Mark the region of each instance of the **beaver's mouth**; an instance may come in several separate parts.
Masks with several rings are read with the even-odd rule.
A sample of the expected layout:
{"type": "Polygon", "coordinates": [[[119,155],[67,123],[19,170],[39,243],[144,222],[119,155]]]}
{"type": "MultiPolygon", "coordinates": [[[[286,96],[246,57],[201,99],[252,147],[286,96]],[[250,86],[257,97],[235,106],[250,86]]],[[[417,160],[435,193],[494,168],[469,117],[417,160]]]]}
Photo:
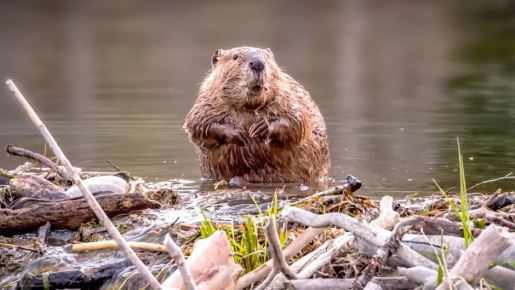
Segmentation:
{"type": "Polygon", "coordinates": [[[249,91],[250,94],[255,95],[261,93],[261,92],[263,89],[264,88],[260,85],[256,84],[255,85],[251,85],[249,91]]]}

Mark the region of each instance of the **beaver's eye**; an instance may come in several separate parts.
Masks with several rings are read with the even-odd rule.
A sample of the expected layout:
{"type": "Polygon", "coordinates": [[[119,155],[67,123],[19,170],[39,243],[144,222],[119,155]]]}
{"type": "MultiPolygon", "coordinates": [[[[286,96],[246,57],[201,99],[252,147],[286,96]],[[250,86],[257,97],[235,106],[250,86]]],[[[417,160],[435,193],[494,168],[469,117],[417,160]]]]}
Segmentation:
{"type": "Polygon", "coordinates": [[[234,54],[236,55],[233,55],[233,59],[236,60],[237,60],[238,56],[239,55],[234,54]]]}

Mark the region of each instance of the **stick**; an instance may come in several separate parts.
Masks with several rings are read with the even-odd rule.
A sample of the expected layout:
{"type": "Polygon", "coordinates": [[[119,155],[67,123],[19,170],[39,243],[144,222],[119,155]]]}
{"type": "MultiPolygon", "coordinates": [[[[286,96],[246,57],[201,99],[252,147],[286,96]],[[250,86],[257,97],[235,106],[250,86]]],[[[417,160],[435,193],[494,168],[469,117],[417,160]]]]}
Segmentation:
{"type": "MultiPolygon", "coordinates": [[[[469,247],[463,256],[458,261],[451,271],[451,277],[461,277],[469,281],[474,280],[478,274],[487,269],[497,258],[502,252],[510,246],[511,242],[501,234],[501,231],[494,225],[490,225],[469,247]]],[[[450,285],[444,282],[436,289],[439,290],[448,289],[450,285]]]]}
{"type": "Polygon", "coordinates": [[[109,233],[113,238],[121,247],[121,248],[126,254],[129,260],[133,263],[140,273],[149,283],[153,289],[162,289],[159,283],[143,263],[136,255],[134,251],[130,248],[122,236],[102,209],[88,188],[84,186],[80,177],[75,171],[53,137],[32,108],[11,80],[7,80],[6,83],[11,91],[24,108],[30,117],[52,148],[56,156],[61,162],[65,168],[68,175],[78,186],[93,211],[106,228],[109,233]]]}
{"type": "Polygon", "coordinates": [[[29,251],[34,252],[38,252],[37,250],[28,248],[23,246],[15,245],[10,244],[0,243],[0,247],[9,248],[20,249],[29,251]]]}
{"type": "MultiPolygon", "coordinates": [[[[322,228],[308,228],[284,249],[283,254],[286,260],[290,259],[299,252],[310,242],[318,235],[322,233],[326,229],[322,228]]],[[[267,277],[267,276],[272,270],[274,261],[270,260],[256,269],[245,275],[239,279],[237,285],[236,290],[242,290],[255,283],[267,277]]]]}
{"type": "MultiPolygon", "coordinates": [[[[56,164],[46,157],[40,154],[21,148],[13,146],[12,144],[8,144],[5,148],[5,151],[10,155],[15,156],[22,157],[39,162],[45,165],[49,168],[52,168],[56,167],[56,171],[62,178],[69,179],[67,173],[61,168],[56,166],[56,164]]],[[[9,84],[8,84],[12,92],[15,93],[9,84]]]]}
{"type": "Polygon", "coordinates": [[[196,290],[196,287],[192,277],[191,273],[185,263],[185,259],[181,250],[175,243],[168,233],[166,234],[164,242],[169,253],[171,257],[175,259],[178,268],[183,278],[183,282],[186,286],[186,290],[196,290]]]}
{"type": "Polygon", "coordinates": [[[467,189],[467,192],[476,187],[483,184],[489,183],[506,179],[515,179],[515,176],[511,176],[512,174],[513,173],[508,173],[506,176],[495,179],[484,181],[477,184],[467,189]]]}
{"type": "MultiPolygon", "coordinates": [[[[387,240],[390,236],[392,232],[380,228],[376,228],[366,224],[362,223],[355,219],[347,215],[340,213],[330,213],[322,215],[318,215],[298,208],[286,206],[281,212],[282,216],[294,221],[313,227],[327,227],[331,225],[336,225],[345,229],[346,231],[351,232],[358,238],[358,242],[365,242],[367,246],[379,247],[383,247],[387,240]]],[[[439,267],[436,264],[401,243],[398,249],[396,255],[399,260],[405,265],[413,266],[423,266],[435,270],[439,267]]]]}
{"type": "Polygon", "coordinates": [[[515,223],[513,223],[504,219],[499,218],[493,215],[487,215],[487,220],[495,224],[502,226],[507,227],[512,230],[515,230],[515,223]]]}
{"type": "MultiPolygon", "coordinates": [[[[64,246],[64,249],[70,251],[80,251],[95,250],[99,250],[109,248],[117,248],[118,244],[114,241],[102,241],[100,242],[84,243],[64,246]]],[[[166,246],[156,244],[141,242],[128,242],[127,244],[132,248],[137,248],[155,251],[163,252],[167,252],[166,246]]]]}
{"type": "Polygon", "coordinates": [[[277,232],[274,218],[270,218],[268,223],[264,228],[268,241],[268,243],[271,249],[273,259],[277,259],[279,263],[281,272],[289,279],[297,279],[297,275],[291,270],[284,257],[282,251],[282,249],[277,232]]]}

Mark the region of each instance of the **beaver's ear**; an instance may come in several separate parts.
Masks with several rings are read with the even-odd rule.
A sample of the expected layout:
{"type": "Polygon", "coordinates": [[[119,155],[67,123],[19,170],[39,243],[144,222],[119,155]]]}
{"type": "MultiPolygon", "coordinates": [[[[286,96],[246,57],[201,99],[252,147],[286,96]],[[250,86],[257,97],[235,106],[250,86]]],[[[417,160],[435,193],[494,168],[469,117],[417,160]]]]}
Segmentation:
{"type": "Polygon", "coordinates": [[[270,48],[266,48],[265,50],[273,59],[274,57],[274,56],[270,48]]]}
{"type": "Polygon", "coordinates": [[[211,59],[212,68],[215,68],[219,60],[219,57],[222,56],[223,52],[223,50],[221,49],[219,49],[215,51],[211,59]]]}

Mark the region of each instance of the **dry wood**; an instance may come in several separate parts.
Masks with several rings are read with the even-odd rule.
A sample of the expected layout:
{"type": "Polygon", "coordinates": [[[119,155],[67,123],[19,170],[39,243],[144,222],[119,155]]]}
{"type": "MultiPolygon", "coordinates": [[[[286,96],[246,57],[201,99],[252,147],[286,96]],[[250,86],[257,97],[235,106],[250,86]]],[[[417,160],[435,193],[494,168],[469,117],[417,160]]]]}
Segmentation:
{"type": "Polygon", "coordinates": [[[196,290],[196,287],[192,277],[191,273],[186,265],[184,257],[180,247],[178,247],[172,239],[169,234],[166,234],[164,242],[169,253],[171,257],[175,259],[178,268],[182,276],[184,285],[185,285],[187,290],[196,290]]]}
{"type": "MultiPolygon", "coordinates": [[[[502,219],[508,219],[515,216],[507,213],[494,211],[489,208],[489,207],[495,199],[501,192],[501,189],[498,189],[486,202],[482,204],[482,206],[478,208],[473,210],[469,210],[469,215],[470,219],[478,219],[487,218],[487,216],[496,217],[502,219]]],[[[459,217],[453,212],[448,212],[443,217],[452,221],[459,222],[459,217]]]]}
{"type": "Polygon", "coordinates": [[[414,216],[404,220],[396,225],[391,235],[383,247],[379,249],[374,257],[372,257],[369,263],[360,276],[356,280],[353,289],[358,290],[365,288],[368,282],[375,276],[382,265],[384,265],[389,256],[397,251],[401,244],[402,237],[409,231],[413,229],[418,229],[423,228],[427,220],[433,221],[435,218],[428,218],[421,216],[414,216]]]}
{"type": "Polygon", "coordinates": [[[312,277],[314,273],[324,266],[328,265],[341,251],[348,251],[353,244],[354,240],[354,235],[351,233],[347,233],[334,239],[330,247],[326,247],[326,251],[323,252],[319,255],[315,256],[316,259],[311,260],[308,264],[303,267],[302,271],[298,274],[298,279],[307,279],[312,277]]]}
{"type": "Polygon", "coordinates": [[[282,252],[282,247],[281,247],[275,224],[275,218],[270,218],[267,224],[264,229],[267,238],[270,251],[272,256],[273,268],[267,277],[255,290],[263,290],[267,288],[269,284],[273,281],[279,270],[285,277],[291,280],[297,279],[297,274],[290,268],[285,259],[282,252]]]}
{"type": "MultiPolygon", "coordinates": [[[[354,279],[345,279],[325,278],[323,279],[318,278],[314,279],[301,279],[284,282],[285,289],[290,290],[344,290],[351,289],[354,279]]],[[[405,289],[413,289],[418,285],[404,277],[374,277],[371,282],[380,285],[384,289],[394,289],[398,290],[405,289]]]]}
{"type": "Polygon", "coordinates": [[[381,199],[380,206],[380,216],[375,220],[370,223],[370,225],[378,227],[389,230],[393,229],[399,220],[399,213],[393,210],[393,198],[390,196],[385,196],[381,199]]]}
{"type": "Polygon", "coordinates": [[[289,279],[297,279],[297,275],[290,268],[286,261],[282,252],[282,249],[279,238],[278,236],[274,218],[270,218],[267,224],[264,229],[272,255],[273,259],[277,260],[279,264],[281,272],[289,279]]]}
{"type": "MultiPolygon", "coordinates": [[[[5,235],[24,232],[35,229],[50,222],[53,228],[70,229],[78,228],[82,224],[90,221],[96,216],[88,204],[83,198],[77,198],[65,200],[52,201],[29,199],[22,208],[16,209],[4,209],[0,210],[0,235],[5,235]]],[[[147,209],[147,208],[158,209],[161,205],[144,197],[141,193],[135,193],[126,195],[114,194],[105,194],[97,196],[98,202],[105,212],[107,216],[112,217],[121,214],[129,213],[133,211],[147,209]]]]}
{"type": "MultiPolygon", "coordinates": [[[[353,245],[354,237],[352,233],[346,233],[346,234],[338,237],[333,240],[326,241],[325,243],[307,255],[306,255],[291,265],[290,267],[295,273],[299,273],[298,276],[299,279],[307,279],[313,276],[314,273],[324,266],[328,265],[330,261],[343,252],[348,251],[353,245]]],[[[273,280],[267,290],[275,290],[284,289],[284,283],[288,279],[280,272],[273,280]]]]}
{"type": "MultiPolygon", "coordinates": [[[[71,251],[78,251],[99,250],[109,248],[118,248],[118,244],[114,241],[102,241],[100,242],[84,243],[65,246],[64,249],[71,251]]],[[[152,251],[167,252],[165,245],[163,245],[141,242],[128,242],[128,244],[131,248],[135,248],[148,250],[152,251]]]]}
{"type": "Polygon", "coordinates": [[[55,155],[63,165],[66,170],[66,176],[74,181],[82,191],[84,197],[95,214],[105,227],[114,240],[119,244],[121,248],[126,254],[128,258],[135,266],[143,277],[148,281],[150,286],[154,289],[161,289],[160,284],[143,263],[136,255],[133,250],[129,247],[124,239],[110,220],[88,188],[84,186],[80,177],[74,169],[69,161],[51,134],[35,112],[11,80],[7,80],[6,83],[11,91],[16,97],[40,131],[50,145],[55,155]]]}
{"type": "MultiPolygon", "coordinates": [[[[55,168],[56,171],[62,178],[69,179],[67,174],[63,168],[57,167],[56,168],[56,164],[46,157],[42,155],[23,148],[16,147],[11,144],[9,144],[5,147],[5,151],[10,155],[15,156],[22,157],[39,162],[43,164],[49,168],[55,168]]],[[[12,90],[11,86],[9,86],[12,90]]]]}
{"type": "MultiPolygon", "coordinates": [[[[511,242],[501,234],[501,231],[494,225],[490,225],[469,247],[465,253],[450,271],[451,277],[461,277],[468,281],[472,281],[477,278],[478,274],[486,270],[497,258],[502,252],[510,246],[511,242]]],[[[436,289],[441,290],[446,289],[450,286],[445,281],[436,289]]]]}
{"type": "MultiPolygon", "coordinates": [[[[323,233],[324,228],[308,228],[285,248],[283,251],[283,255],[287,261],[289,260],[300,251],[319,234],[323,233]]],[[[241,290],[246,288],[249,286],[266,278],[268,274],[272,271],[273,261],[269,260],[267,263],[263,264],[259,267],[251,272],[245,275],[239,279],[237,285],[236,290],[241,290]]]]}
{"type": "Polygon", "coordinates": [[[410,280],[422,285],[424,285],[424,289],[435,289],[437,285],[437,278],[438,274],[437,271],[431,270],[425,267],[417,266],[417,267],[408,268],[400,267],[396,268],[399,272],[399,273],[410,280]]]}
{"type": "MultiPolygon", "coordinates": [[[[378,247],[383,247],[390,236],[392,232],[379,228],[372,227],[342,213],[330,213],[322,215],[318,215],[301,209],[287,206],[281,211],[281,215],[294,221],[313,227],[327,227],[331,225],[336,225],[345,229],[345,230],[354,234],[358,240],[358,245],[363,242],[368,248],[369,251],[360,247],[368,254],[371,249],[375,255],[378,247]]],[[[417,266],[424,266],[428,268],[437,270],[438,266],[434,263],[406,246],[401,244],[396,254],[396,258],[404,265],[412,267],[417,266]]]]}
{"type": "Polygon", "coordinates": [[[29,174],[20,174],[10,180],[9,183],[10,190],[13,196],[17,198],[26,197],[30,197],[42,199],[53,200],[65,199],[71,197],[67,194],[66,194],[62,188],[57,186],[51,182],[41,177],[35,175],[29,174]]]}
{"type": "Polygon", "coordinates": [[[487,220],[497,225],[506,227],[512,230],[515,230],[515,223],[513,223],[504,219],[498,217],[490,214],[489,213],[486,217],[487,220]]]}
{"type": "Polygon", "coordinates": [[[361,186],[361,181],[355,177],[351,175],[347,175],[347,183],[341,186],[337,186],[328,190],[320,192],[306,198],[304,198],[298,201],[291,204],[291,206],[295,206],[306,202],[310,200],[315,197],[318,197],[334,195],[340,195],[346,192],[352,193],[358,190],[361,186]]]}
{"type": "Polygon", "coordinates": [[[5,243],[0,243],[0,248],[10,248],[26,250],[28,251],[35,252],[37,253],[38,251],[34,249],[33,249],[18,245],[7,244],[5,243]]]}

